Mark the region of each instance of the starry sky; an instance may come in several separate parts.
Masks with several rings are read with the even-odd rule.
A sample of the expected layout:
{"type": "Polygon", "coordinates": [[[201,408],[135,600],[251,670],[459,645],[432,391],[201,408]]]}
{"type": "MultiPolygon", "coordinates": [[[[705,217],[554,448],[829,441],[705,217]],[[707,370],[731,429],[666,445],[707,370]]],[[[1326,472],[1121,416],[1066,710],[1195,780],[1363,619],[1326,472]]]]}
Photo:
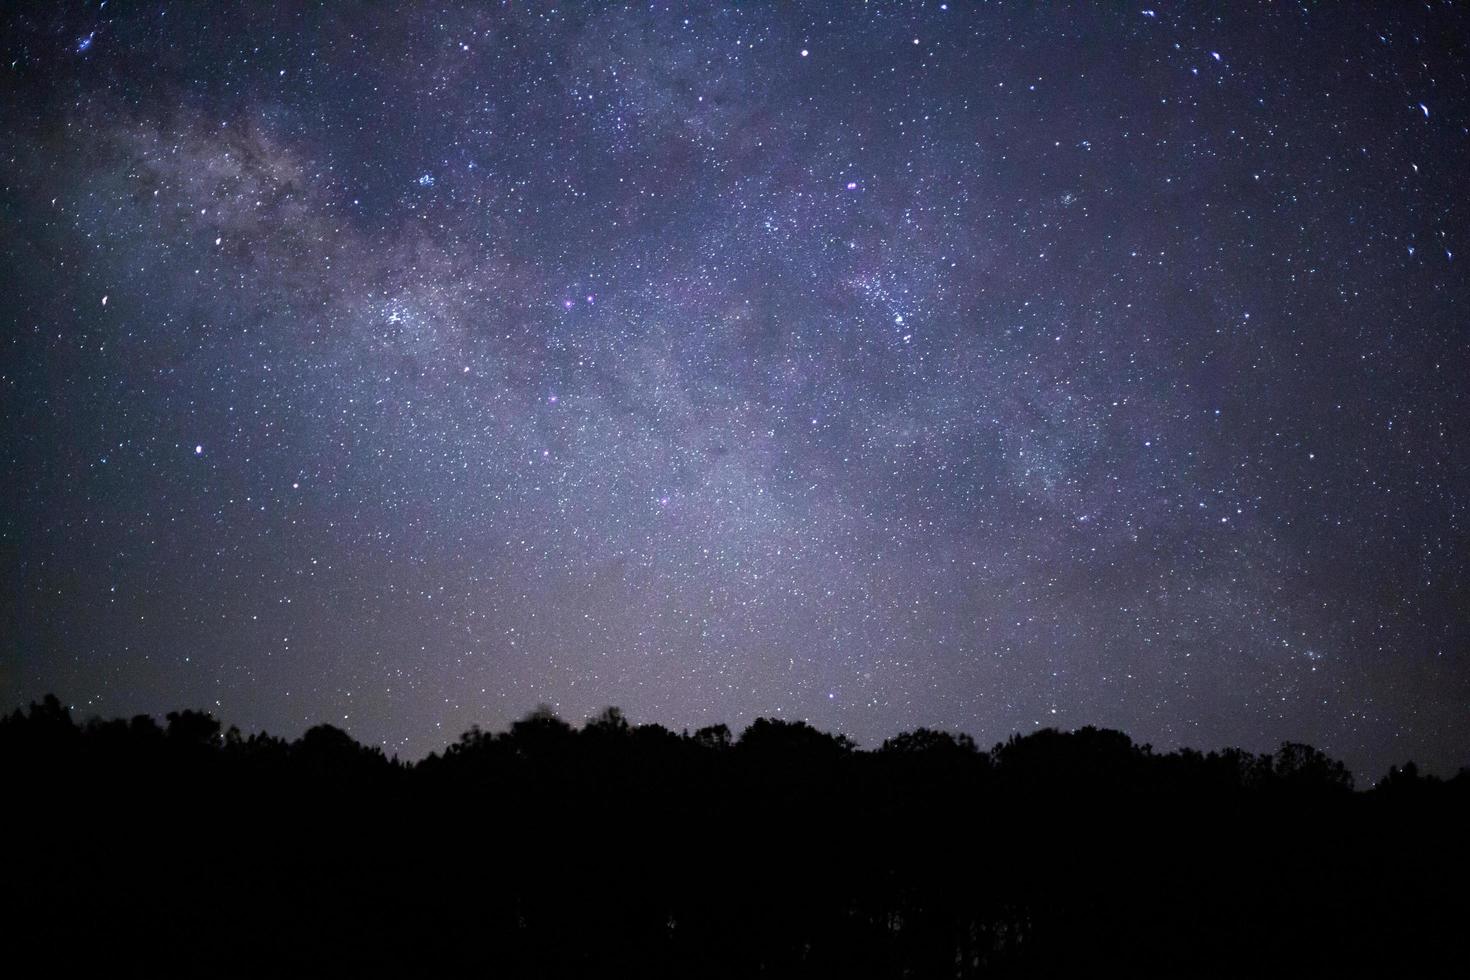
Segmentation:
{"type": "Polygon", "coordinates": [[[201,707],[243,727],[291,735],[324,720],[410,759],[441,747],[473,723],[499,728],[544,701],[575,722],[608,704],[674,728],[781,715],[852,735],[864,746],[918,725],[972,732],[983,744],[1041,726],[1110,725],[1159,748],[1312,742],[1370,777],[1409,757],[1444,772],[1470,762],[1470,599],[1466,174],[1470,174],[1470,11],[1456,3],[1030,5],[968,2],[760,4],[152,2],[9,2],[0,16],[0,602],[0,697],[7,709],[52,690],[86,716],[201,707]]]}

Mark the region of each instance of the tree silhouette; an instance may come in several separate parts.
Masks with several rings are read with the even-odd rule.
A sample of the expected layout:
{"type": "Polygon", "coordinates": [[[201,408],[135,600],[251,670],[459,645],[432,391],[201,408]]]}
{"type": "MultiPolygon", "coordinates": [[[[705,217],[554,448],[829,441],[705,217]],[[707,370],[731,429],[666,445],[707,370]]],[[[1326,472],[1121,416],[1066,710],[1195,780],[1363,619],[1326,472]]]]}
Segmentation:
{"type": "Polygon", "coordinates": [[[1342,763],[1327,756],[1319,750],[1301,743],[1287,742],[1282,744],[1275,756],[1273,771],[1276,779],[1284,786],[1301,791],[1317,791],[1321,792],[1350,791],[1353,787],[1353,778],[1342,763]]]}
{"type": "Polygon", "coordinates": [[[1452,953],[1465,916],[1470,770],[1442,780],[1407,762],[1361,793],[1342,764],[1306,744],[1287,743],[1270,755],[1237,750],[1157,752],[1109,729],[1041,730],[981,750],[969,736],[921,728],[893,736],[872,752],[801,721],[759,718],[737,736],[719,724],[680,734],[606,708],[577,729],[544,705],[499,733],[472,727],[442,752],[405,766],[330,724],[311,727],[295,741],[226,727],[203,711],[78,724],[56,697],[0,718],[0,767],[13,791],[4,808],[14,846],[8,864],[15,955],[101,953],[110,967],[157,952],[161,934],[179,961],[255,973],[284,963],[357,972],[484,970],[500,975],[958,977],[1089,974],[1105,970],[1151,975],[1359,972],[1433,974],[1452,953]]]}
{"type": "Polygon", "coordinates": [[[731,731],[727,725],[722,723],[700,728],[694,733],[693,738],[696,744],[705,749],[718,750],[728,749],[733,743],[731,731]]]}
{"type": "Polygon", "coordinates": [[[922,728],[909,732],[905,732],[884,741],[880,748],[880,752],[905,753],[923,753],[945,755],[961,754],[966,755],[974,755],[979,751],[970,735],[962,734],[956,736],[949,733],[922,728]]]}
{"type": "Polygon", "coordinates": [[[207,713],[186,710],[178,712],[171,712],[166,715],[167,724],[166,735],[171,743],[178,746],[196,748],[215,747],[222,743],[220,722],[207,713]]]}

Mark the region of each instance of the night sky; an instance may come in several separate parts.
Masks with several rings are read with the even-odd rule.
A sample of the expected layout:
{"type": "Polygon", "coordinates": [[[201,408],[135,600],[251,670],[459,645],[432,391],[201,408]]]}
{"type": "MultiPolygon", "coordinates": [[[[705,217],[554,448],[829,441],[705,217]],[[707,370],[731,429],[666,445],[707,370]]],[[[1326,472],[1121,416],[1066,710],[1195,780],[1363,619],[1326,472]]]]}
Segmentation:
{"type": "Polygon", "coordinates": [[[775,715],[850,734],[865,746],[919,725],[971,732],[983,744],[1042,726],[1109,725],[1160,748],[1311,742],[1371,777],[1410,757],[1442,773],[1470,762],[1470,283],[1470,10],[1451,3],[1026,6],[963,2],[694,5],[45,2],[7,3],[0,19],[0,700],[6,710],[52,690],[84,717],[200,707],[244,728],[291,735],[324,721],[409,759],[440,748],[473,723],[499,729],[543,701],[574,722],[609,704],[674,729],[775,715]]]}

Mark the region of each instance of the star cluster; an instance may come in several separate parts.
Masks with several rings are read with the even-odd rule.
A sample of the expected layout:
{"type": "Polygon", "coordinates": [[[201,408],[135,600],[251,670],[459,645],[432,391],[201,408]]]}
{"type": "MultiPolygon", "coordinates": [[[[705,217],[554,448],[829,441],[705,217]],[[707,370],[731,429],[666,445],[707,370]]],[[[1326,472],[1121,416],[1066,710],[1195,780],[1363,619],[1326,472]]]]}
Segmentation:
{"type": "Polygon", "coordinates": [[[952,2],[782,5],[252,4],[19,4],[4,12],[0,383],[5,589],[0,690],[11,703],[54,689],[80,709],[115,714],[193,705],[284,734],[325,719],[409,757],[437,748],[473,722],[498,727],[543,701],[575,720],[610,703],[673,728],[781,714],[873,742],[915,725],[967,730],[983,741],[1041,725],[1107,724],[1162,747],[1311,741],[1373,775],[1409,755],[1442,769],[1470,761],[1466,275],[1467,13],[1461,5],[1042,7],[952,2]]]}

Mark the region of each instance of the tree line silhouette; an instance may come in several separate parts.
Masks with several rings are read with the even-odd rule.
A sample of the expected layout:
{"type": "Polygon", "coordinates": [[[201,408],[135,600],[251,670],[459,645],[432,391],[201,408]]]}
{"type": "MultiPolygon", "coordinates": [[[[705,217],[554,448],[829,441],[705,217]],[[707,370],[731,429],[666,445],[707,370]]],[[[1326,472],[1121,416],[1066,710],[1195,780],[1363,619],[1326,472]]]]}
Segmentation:
{"type": "Polygon", "coordinates": [[[981,750],[969,736],[918,728],[869,751],[801,722],[760,718],[738,735],[722,724],[681,733],[632,723],[611,707],[577,729],[543,707],[497,734],[473,728],[442,752],[408,765],[323,724],[294,740],[240,732],[199,711],[78,723],[54,696],[0,719],[12,953],[28,949],[56,963],[157,963],[190,972],[449,970],[493,976],[870,976],[903,977],[1037,976],[1123,970],[1135,975],[1221,975],[1463,969],[1470,769],[1444,780],[1403,765],[1363,792],[1340,762],[1305,744],[1285,743],[1276,753],[1155,751],[1118,731],[1045,729],[981,750]]]}

